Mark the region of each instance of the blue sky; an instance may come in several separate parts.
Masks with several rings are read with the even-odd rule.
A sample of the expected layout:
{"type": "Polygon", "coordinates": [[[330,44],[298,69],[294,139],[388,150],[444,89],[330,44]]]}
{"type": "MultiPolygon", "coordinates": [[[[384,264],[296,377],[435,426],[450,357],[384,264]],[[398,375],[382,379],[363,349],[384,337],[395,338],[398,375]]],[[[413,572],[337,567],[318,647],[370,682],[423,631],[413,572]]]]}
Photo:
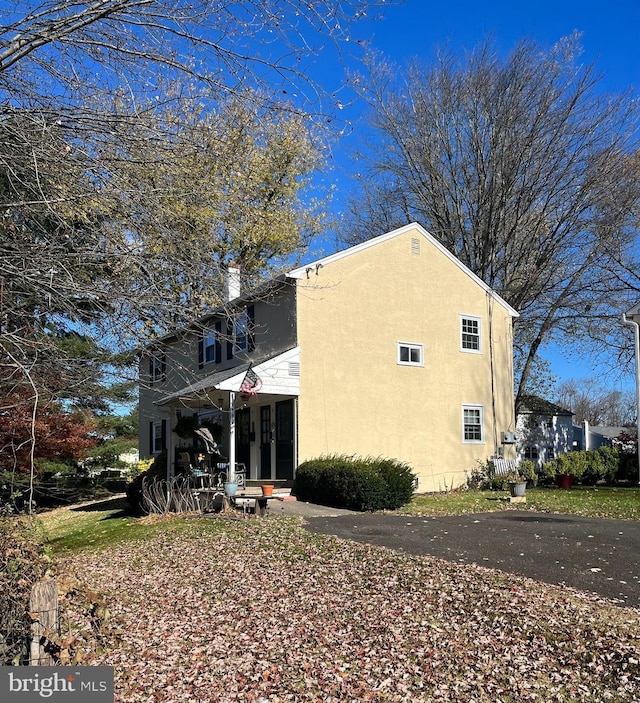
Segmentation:
{"type": "MultiPolygon", "coordinates": [[[[578,30],[582,35],[583,59],[585,64],[596,62],[599,73],[603,74],[601,85],[605,90],[618,92],[631,89],[640,95],[640,0],[614,0],[604,3],[587,0],[540,0],[530,3],[500,0],[453,0],[441,3],[428,0],[407,0],[403,4],[370,11],[368,18],[353,29],[353,39],[366,40],[389,59],[401,64],[415,56],[428,61],[438,47],[444,46],[460,56],[488,37],[492,39],[499,50],[506,54],[520,38],[528,37],[547,49],[561,38],[578,30]]],[[[351,123],[351,127],[333,152],[339,188],[348,188],[348,172],[356,166],[350,162],[349,156],[364,128],[362,121],[363,106],[357,103],[341,111],[341,116],[351,123]]],[[[553,371],[561,380],[597,376],[602,371],[588,363],[565,359],[560,351],[551,349],[545,354],[552,363],[553,371]]],[[[312,70],[312,74],[330,91],[340,84],[341,67],[334,57],[323,53],[323,58],[312,70]]],[[[621,379],[609,378],[608,386],[625,389],[633,386],[633,373],[621,379]]],[[[357,68],[358,44],[353,41],[353,58],[347,62],[351,68],[357,68]]]]}

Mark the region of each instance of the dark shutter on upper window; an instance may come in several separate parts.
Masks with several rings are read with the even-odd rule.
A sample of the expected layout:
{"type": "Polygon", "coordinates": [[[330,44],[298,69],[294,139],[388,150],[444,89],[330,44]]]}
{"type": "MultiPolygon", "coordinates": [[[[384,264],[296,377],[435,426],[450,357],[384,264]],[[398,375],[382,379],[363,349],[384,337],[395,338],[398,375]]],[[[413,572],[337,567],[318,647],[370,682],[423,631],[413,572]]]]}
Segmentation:
{"type": "Polygon", "coordinates": [[[255,309],[254,305],[247,306],[247,321],[248,319],[247,330],[248,339],[247,342],[247,348],[249,352],[255,350],[255,309]]]}
{"type": "Polygon", "coordinates": [[[204,332],[202,332],[198,340],[198,369],[202,369],[204,365],[204,332]]]}
{"type": "Polygon", "coordinates": [[[215,363],[221,363],[222,359],[222,347],[220,339],[222,332],[222,325],[221,321],[217,321],[215,325],[215,363]]]}
{"type": "Polygon", "coordinates": [[[167,421],[168,420],[164,419],[161,422],[161,445],[162,450],[166,450],[166,431],[167,421]]]}
{"type": "Polygon", "coordinates": [[[233,352],[234,324],[232,319],[227,319],[226,333],[227,337],[227,349],[226,351],[227,359],[233,358],[233,352]]]}

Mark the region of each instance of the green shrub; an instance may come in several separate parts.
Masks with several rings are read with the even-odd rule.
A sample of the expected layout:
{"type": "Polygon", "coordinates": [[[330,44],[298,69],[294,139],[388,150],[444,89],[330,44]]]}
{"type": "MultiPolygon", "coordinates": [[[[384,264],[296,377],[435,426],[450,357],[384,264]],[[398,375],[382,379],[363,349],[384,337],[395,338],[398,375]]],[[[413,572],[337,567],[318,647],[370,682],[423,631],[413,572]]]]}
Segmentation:
{"type": "Polygon", "coordinates": [[[597,451],[585,451],[585,467],[580,481],[585,485],[593,486],[604,478],[605,469],[602,454],[597,451]]]}
{"type": "Polygon", "coordinates": [[[476,466],[468,476],[466,484],[469,489],[487,490],[491,488],[491,484],[495,475],[495,466],[493,461],[489,459],[490,460],[482,461],[478,460],[476,466]]]}
{"type": "Polygon", "coordinates": [[[575,480],[580,480],[586,469],[587,464],[586,451],[576,451],[564,454],[561,454],[551,461],[544,463],[541,470],[541,474],[548,482],[553,482],[557,476],[567,474],[573,476],[575,480]]]}
{"type": "Polygon", "coordinates": [[[618,472],[616,478],[619,481],[629,481],[633,483],[637,483],[639,479],[638,457],[636,452],[621,452],[618,472]]]}
{"type": "Polygon", "coordinates": [[[622,459],[620,452],[616,449],[607,446],[603,446],[595,450],[584,452],[585,458],[585,469],[581,479],[582,483],[586,485],[594,485],[599,482],[610,484],[614,483],[617,479],[621,469],[622,459]]]}
{"type": "Polygon", "coordinates": [[[548,482],[552,482],[558,475],[569,474],[585,485],[595,485],[599,482],[610,484],[621,479],[624,474],[625,461],[624,455],[614,448],[604,446],[595,450],[570,452],[566,454],[561,454],[553,460],[544,464],[541,473],[548,482]]]}
{"type": "Polygon", "coordinates": [[[386,509],[396,509],[410,500],[413,494],[414,475],[406,463],[380,457],[376,458],[363,458],[340,455],[327,455],[301,463],[297,470],[295,484],[295,493],[300,499],[341,508],[362,511],[370,511],[386,509]]]}
{"type": "Polygon", "coordinates": [[[385,497],[386,509],[395,510],[408,503],[412,498],[415,486],[415,474],[411,471],[411,467],[407,464],[396,460],[380,458],[373,460],[386,485],[386,495],[385,497]]]}
{"type": "Polygon", "coordinates": [[[612,447],[604,446],[596,450],[602,457],[603,471],[603,480],[608,484],[613,484],[618,478],[621,472],[622,462],[622,454],[619,450],[612,447]]]}
{"type": "Polygon", "coordinates": [[[518,472],[527,482],[532,484],[537,482],[538,476],[536,469],[535,463],[531,460],[523,460],[518,467],[518,472]]]}

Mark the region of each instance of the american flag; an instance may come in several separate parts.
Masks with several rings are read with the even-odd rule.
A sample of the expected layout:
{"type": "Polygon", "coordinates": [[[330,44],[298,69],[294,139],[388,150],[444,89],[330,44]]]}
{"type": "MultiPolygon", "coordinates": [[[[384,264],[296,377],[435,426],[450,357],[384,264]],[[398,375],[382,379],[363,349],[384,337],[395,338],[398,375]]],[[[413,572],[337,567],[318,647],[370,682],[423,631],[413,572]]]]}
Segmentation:
{"type": "Polygon", "coordinates": [[[255,393],[259,390],[262,385],[262,381],[253,369],[250,366],[247,371],[240,387],[240,392],[242,393],[251,394],[255,393]]]}

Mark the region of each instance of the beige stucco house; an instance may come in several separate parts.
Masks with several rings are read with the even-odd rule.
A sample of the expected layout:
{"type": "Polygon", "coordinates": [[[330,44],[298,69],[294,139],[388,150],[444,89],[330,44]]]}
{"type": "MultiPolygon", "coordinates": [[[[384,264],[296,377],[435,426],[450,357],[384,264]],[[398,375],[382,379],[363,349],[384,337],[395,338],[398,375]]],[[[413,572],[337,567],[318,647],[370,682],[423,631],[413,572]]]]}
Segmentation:
{"type": "Polygon", "coordinates": [[[380,455],[408,462],[418,477],[418,491],[440,491],[461,485],[478,461],[499,454],[515,457],[512,349],[512,322],[517,313],[418,224],[411,224],[282,275],[251,296],[236,295],[227,306],[188,329],[163,338],[141,358],[140,451],[149,456],[167,448],[171,473],[186,442],[172,432],[179,418],[194,414],[222,426],[221,453],[246,466],[249,479],[292,480],[298,463],[321,454],[380,455]]]}

